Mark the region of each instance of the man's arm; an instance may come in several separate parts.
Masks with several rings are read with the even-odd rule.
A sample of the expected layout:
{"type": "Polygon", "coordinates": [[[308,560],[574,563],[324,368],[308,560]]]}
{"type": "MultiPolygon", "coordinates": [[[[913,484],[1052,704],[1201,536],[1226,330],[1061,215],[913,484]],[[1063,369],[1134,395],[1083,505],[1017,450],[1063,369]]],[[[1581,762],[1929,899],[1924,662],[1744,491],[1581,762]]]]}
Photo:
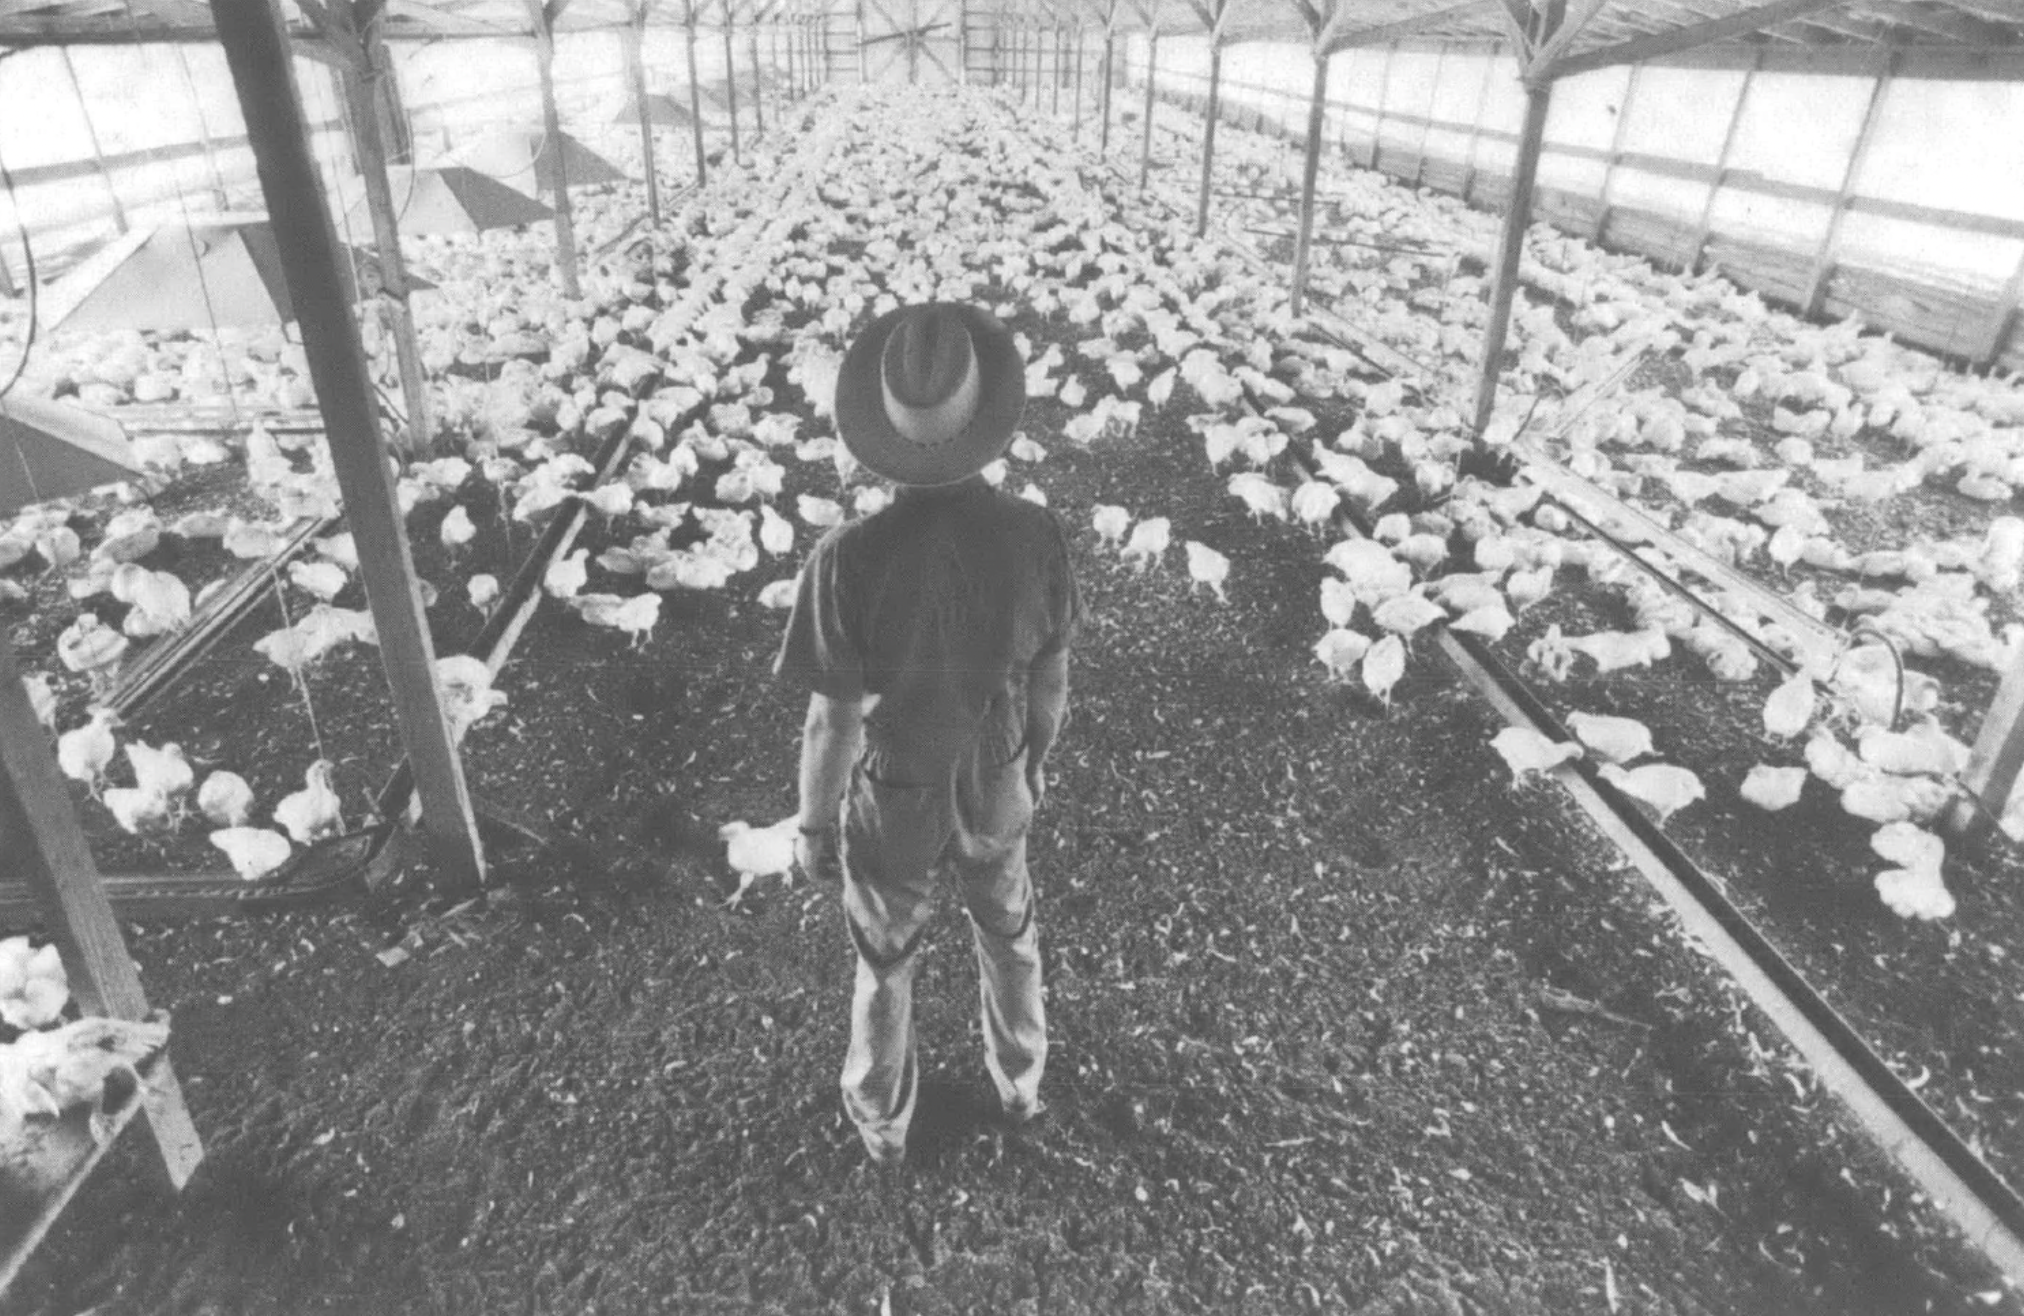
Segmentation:
{"type": "Polygon", "coordinates": [[[836,827],[839,809],[850,771],[862,745],[866,701],[861,699],[838,699],[813,692],[804,725],[800,769],[800,802],[799,825],[806,832],[836,827]]]}
{"type": "Polygon", "coordinates": [[[1027,762],[1026,769],[1029,784],[1037,800],[1044,792],[1043,764],[1065,720],[1068,695],[1068,650],[1064,647],[1050,654],[1036,659],[1029,670],[1026,735],[1027,762]]]}

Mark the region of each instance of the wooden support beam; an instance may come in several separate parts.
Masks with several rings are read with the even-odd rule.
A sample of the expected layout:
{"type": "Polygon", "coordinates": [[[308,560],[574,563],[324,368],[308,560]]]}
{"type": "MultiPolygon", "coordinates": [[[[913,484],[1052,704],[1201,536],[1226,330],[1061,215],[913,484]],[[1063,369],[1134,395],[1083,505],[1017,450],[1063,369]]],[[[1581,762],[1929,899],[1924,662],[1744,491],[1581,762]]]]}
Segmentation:
{"type": "Polygon", "coordinates": [[[1957,803],[1944,820],[1949,830],[1964,838],[1977,839],[1988,834],[1995,821],[2004,815],[2024,765],[2024,660],[2011,665],[1984,717],[1961,782],[1982,806],[1978,809],[1964,801],[1957,803]]]}
{"type": "Polygon", "coordinates": [[[1734,103],[1715,166],[1715,174],[1704,202],[1691,252],[1684,265],[1688,274],[1697,273],[1712,233],[1713,216],[1719,194],[1727,180],[1729,169],[1728,162],[1747,108],[1750,93],[1756,77],[1757,67],[1754,63],[1745,73],[1734,103]]]}
{"type": "Polygon", "coordinates": [[[1642,66],[1632,64],[1628,69],[1627,80],[1616,112],[1617,116],[1608,157],[1599,189],[1599,208],[1594,239],[1599,244],[1604,242],[1612,210],[1611,191],[1617,169],[1623,156],[1632,106],[1642,66]]]}
{"type": "Polygon", "coordinates": [[[1328,70],[1331,56],[1323,51],[1314,55],[1314,74],[1308,111],[1301,191],[1292,278],[1291,312],[1298,317],[1303,311],[1309,268],[1324,111],[1326,106],[1328,70]]]}
{"type": "Polygon", "coordinates": [[[691,106],[693,146],[695,156],[696,182],[699,189],[707,184],[707,170],[702,111],[696,54],[697,24],[697,0],[689,0],[685,26],[685,45],[691,106]]]}
{"type": "Polygon", "coordinates": [[[1526,108],[1512,180],[1509,204],[1502,228],[1473,421],[1474,433],[1481,440],[1493,414],[1502,358],[1518,283],[1518,277],[1550,102],[1551,81],[1528,84],[1526,108]]]}
{"type": "Polygon", "coordinates": [[[374,304],[384,311],[389,324],[407,417],[407,430],[397,443],[406,458],[432,455],[434,435],[429,385],[416,334],[404,256],[398,228],[399,214],[387,173],[386,120],[374,110],[383,100],[379,88],[381,80],[392,75],[390,56],[376,30],[384,14],[375,3],[360,4],[355,0],[328,0],[328,13],[350,56],[339,64],[339,76],[349,110],[353,157],[363,184],[380,269],[381,291],[374,304]]]}
{"type": "Polygon", "coordinates": [[[1392,57],[1397,48],[1396,43],[1389,43],[1386,47],[1386,52],[1379,79],[1379,96],[1373,125],[1370,155],[1364,166],[1374,170],[1378,167],[1383,125],[1388,105],[1388,96],[1392,57]]]}
{"type": "Polygon", "coordinates": [[[1115,79],[1115,25],[1107,24],[1105,29],[1104,46],[1102,99],[1102,126],[1099,145],[1100,156],[1107,156],[1110,135],[1113,86],[1115,79]]]}
{"type": "Polygon", "coordinates": [[[548,181],[553,212],[552,223],[557,251],[557,267],[563,296],[572,301],[580,299],[581,293],[572,210],[568,192],[567,159],[553,75],[554,33],[546,27],[539,0],[529,0],[537,21],[545,25],[536,34],[533,42],[540,88],[548,161],[548,181]]]}
{"type": "Polygon", "coordinates": [[[1579,7],[1572,13],[1559,18],[1550,36],[1542,41],[1523,68],[1523,80],[1530,82],[1552,77],[1554,65],[1595,17],[1607,0],[1575,0],[1579,7]]]}
{"type": "Polygon", "coordinates": [[[440,866],[454,884],[480,885],[484,877],[483,851],[460,760],[435,681],[435,653],[414,570],[391,463],[378,430],[376,404],[358,330],[339,274],[340,251],[307,137],[277,0],[212,0],[218,28],[248,130],[284,274],[298,312],[303,343],[350,529],[353,534],[403,745],[414,769],[424,824],[440,866]]]}
{"type": "Polygon", "coordinates": [[[1989,331],[1989,345],[1984,355],[1984,365],[1993,371],[2000,363],[2007,349],[2014,325],[2019,316],[2020,302],[2024,302],[2024,254],[2020,254],[2019,263],[1996,302],[1989,331]]]}
{"type": "Polygon", "coordinates": [[[647,6],[643,3],[636,8],[634,21],[621,31],[628,82],[635,106],[650,223],[658,226],[662,218],[655,145],[655,132],[648,100],[647,82],[643,54],[643,43],[647,6]]]}
{"type": "Polygon", "coordinates": [[[1392,22],[1353,30],[1346,25],[1355,10],[1349,3],[1339,3],[1334,14],[1317,41],[1317,47],[1330,55],[1352,47],[1389,44],[1402,38],[1454,23],[1476,19],[1499,10],[1497,0],[1467,0],[1463,3],[1392,22]]]}
{"type": "Polygon", "coordinates": [[[730,154],[734,162],[742,158],[738,117],[738,104],[733,46],[732,0],[723,0],[724,18],[722,40],[726,65],[726,77],[725,81],[730,128],[730,154]]]}
{"type": "Polygon", "coordinates": [[[104,184],[111,203],[114,220],[118,231],[123,235],[129,231],[129,222],[110,170],[106,165],[89,104],[83,94],[69,47],[60,47],[60,56],[85,126],[96,169],[104,184]]]}
{"type": "Polygon", "coordinates": [[[1063,76],[1065,31],[1058,23],[1053,29],[1053,40],[1051,49],[1052,59],[1050,74],[1050,82],[1052,90],[1050,112],[1055,118],[1059,117],[1063,76]]]}
{"type": "Polygon", "coordinates": [[[1785,22],[1847,0],[1774,0],[1770,3],[1697,24],[1656,33],[1560,59],[1542,74],[1557,79],[1618,64],[1636,63],[1666,55],[1679,53],[1785,22]]]}
{"type": "MultiPolygon", "coordinates": [[[[50,741],[36,717],[15,658],[12,632],[0,630],[0,838],[4,838],[8,869],[23,876],[42,909],[45,926],[53,932],[73,994],[84,1014],[130,1020],[146,1019],[150,1006],[75,812],[50,741]]],[[[143,1087],[144,1110],[157,1152],[156,1163],[167,1182],[178,1190],[186,1184],[204,1155],[201,1141],[187,1110],[172,1065],[163,1056],[153,1082],[143,1087]]]]}
{"type": "Polygon", "coordinates": [[[748,54],[754,77],[753,96],[754,136],[763,136],[765,131],[763,97],[764,93],[764,77],[760,66],[758,30],[756,25],[748,25],[748,54]]]}
{"type": "Polygon", "coordinates": [[[1079,24],[1075,30],[1073,46],[1073,63],[1072,67],[1073,87],[1071,133],[1072,141],[1078,143],[1082,116],[1082,96],[1083,76],[1086,53],[1084,47],[1084,30],[1079,24]]]}
{"type": "MultiPolygon", "coordinates": [[[[1210,59],[1208,85],[1207,114],[1205,122],[1197,212],[1196,233],[1198,237],[1206,235],[1211,197],[1215,139],[1220,111],[1220,84],[1223,47],[1212,33],[1210,40],[1210,59]]],[[[1218,0],[1225,11],[1235,0],[1218,0]]],[[[1221,11],[1216,19],[1220,23],[1221,11]]]]}
{"type": "Polygon", "coordinates": [[[1808,319],[1820,315],[1833,271],[1841,233],[1849,205],[1875,136],[1875,130],[1893,78],[1896,56],[1894,51],[1887,55],[1874,83],[1857,137],[1852,146],[1836,198],[1830,210],[1827,227],[1814,257],[1805,292],[1800,304],[1803,313],[1808,319]]]}
{"type": "Polygon", "coordinates": [[[1156,84],[1157,52],[1160,33],[1156,26],[1148,31],[1146,80],[1141,150],[1141,163],[1139,179],[1139,190],[1142,195],[1146,191],[1149,180],[1150,152],[1156,108],[1156,84]]]}
{"type": "Polygon", "coordinates": [[[1441,74],[1445,64],[1446,46],[1437,50],[1434,75],[1429,95],[1428,108],[1416,154],[1413,184],[1416,190],[1423,185],[1424,169],[1432,126],[1435,106],[1439,98],[1441,74]]]}

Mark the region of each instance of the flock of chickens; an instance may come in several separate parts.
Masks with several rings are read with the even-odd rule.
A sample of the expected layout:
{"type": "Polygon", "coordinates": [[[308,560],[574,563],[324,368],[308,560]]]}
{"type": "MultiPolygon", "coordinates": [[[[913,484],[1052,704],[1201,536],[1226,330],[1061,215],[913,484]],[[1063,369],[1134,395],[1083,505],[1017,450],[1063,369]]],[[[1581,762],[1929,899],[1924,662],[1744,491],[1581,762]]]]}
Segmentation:
{"type": "MultiPolygon", "coordinates": [[[[1317,255],[1315,286],[1338,312],[1426,364],[1421,377],[1374,383],[1355,377],[1352,354],[1299,332],[1281,287],[1171,211],[1108,188],[1056,123],[1018,123],[1004,105],[976,92],[895,90],[830,99],[812,131],[763,144],[662,228],[658,254],[607,256],[573,305],[551,291],[545,231],[419,242],[412,259],[438,286],[416,304],[448,450],[401,473],[402,508],[449,505],[427,524],[455,560],[478,536],[474,506],[529,524],[581,501],[608,543],[553,562],[543,589],[586,622],[646,642],[668,589],[721,590],[772,561],[777,575],[756,594],[769,607],[791,602],[797,544],[888,497],[823,429],[842,349],[863,319],[904,302],[944,297],[1034,312],[1061,326],[1059,342],[1026,343],[1028,392],[1073,411],[1059,439],[1081,445],[1133,431],[1147,412],[1187,404],[1207,461],[1251,514],[1327,531],[1344,505],[1375,522],[1374,538],[1328,539],[1316,660],[1386,699],[1423,630],[1441,624],[1501,640],[1571,566],[1628,595],[1640,628],[1569,637],[1552,628],[1528,647],[1535,670],[1551,676],[1668,661],[1677,644],[1726,681],[1757,676],[1754,653],[1578,536],[1532,485],[1501,489],[1456,475],[1468,438],[1457,401],[1480,333],[1482,281],[1455,273],[1452,252],[1481,247],[1482,217],[1356,171],[1327,169],[1331,232],[1377,245],[1330,244],[1317,255]],[[834,469],[839,497],[782,497],[789,460],[834,469]],[[622,434],[634,445],[622,479],[599,485],[585,453],[622,434]],[[1322,434],[1312,404],[1354,401],[1354,424],[1322,434]],[[1287,486],[1274,473],[1297,440],[1316,474],[1287,486]]],[[[1793,593],[1801,608],[1861,617],[1909,653],[2001,667],[2018,639],[1988,621],[2024,568],[2024,521],[1999,516],[1982,535],[1859,553],[1835,541],[1835,502],[1883,499],[1943,479],[1971,499],[2005,498],[2024,471],[2024,389],[1951,374],[1885,340],[1793,321],[1715,278],[1681,279],[1535,230],[1524,274],[1547,298],[1519,300],[1505,413],[1576,472],[1662,516],[1684,538],[1730,563],[1812,571],[1793,593]],[[1695,382],[1675,391],[1615,383],[1646,359],[1684,361],[1695,382]],[[1735,433],[1768,405],[1775,446],[1735,433]],[[1903,460],[1872,464],[1856,441],[1898,445],[1903,460]],[[1561,399],[1602,387],[1608,400],[1577,411],[1561,399]]],[[[290,520],[339,510],[323,441],[254,429],[237,455],[207,436],[147,439],[139,455],[163,474],[243,456],[249,488],[277,512],[269,521],[198,512],[165,524],[136,496],[83,539],[74,507],[32,507],[0,530],[0,568],[62,570],[81,611],[52,656],[100,693],[132,642],[183,627],[206,592],[146,562],[165,536],[212,540],[247,561],[274,553],[290,520]],[[116,627],[92,610],[101,596],[126,608],[116,627]]],[[[1877,725],[1895,676],[1863,648],[1781,685],[1764,710],[1768,733],[1804,746],[1804,766],[1756,765],[1739,787],[1760,808],[1788,806],[1809,774],[1874,823],[1891,870],[1878,883],[1893,909],[1932,918],[1952,910],[1928,832],[1966,749],[1927,717],[1905,732],[1877,725]]],[[[50,675],[30,681],[67,773],[88,787],[127,831],[156,835],[200,814],[239,872],[256,877],[343,824],[324,760],[262,816],[246,780],[221,768],[199,781],[178,747],[126,740],[103,709],[62,730],[50,675]],[[133,783],[109,784],[122,753],[133,783]]],[[[58,344],[30,377],[101,403],[215,393],[299,406],[308,387],[299,349],[283,338],[224,334],[157,342],[130,335],[58,344]]],[[[369,613],[337,605],[358,565],[349,534],[331,534],[287,574],[306,607],[255,648],[293,675],[336,646],[374,640],[369,613]]],[[[1624,788],[1666,813],[1702,796],[1701,782],[1619,729],[1563,747],[1507,745],[1516,770],[1579,751],[1604,757],[1624,788]]],[[[1179,545],[1190,580],[1223,599],[1231,560],[1159,516],[1104,503],[1091,516],[1097,537],[1146,571],[1179,545]]],[[[444,657],[437,673],[458,736],[506,702],[476,658],[444,657]]],[[[1025,434],[985,475],[1044,505],[1045,445],[1025,434]]],[[[632,219],[622,192],[581,198],[579,228],[593,249],[632,219]]],[[[1223,168],[1255,187],[1284,145],[1231,133],[1223,168]]],[[[430,607],[494,607],[500,580],[479,572],[430,607]]],[[[1918,676],[1906,705],[1922,717],[1939,703],[1936,683],[1918,676]]],[[[1254,200],[1237,220],[1279,213],[1254,200]]]]}

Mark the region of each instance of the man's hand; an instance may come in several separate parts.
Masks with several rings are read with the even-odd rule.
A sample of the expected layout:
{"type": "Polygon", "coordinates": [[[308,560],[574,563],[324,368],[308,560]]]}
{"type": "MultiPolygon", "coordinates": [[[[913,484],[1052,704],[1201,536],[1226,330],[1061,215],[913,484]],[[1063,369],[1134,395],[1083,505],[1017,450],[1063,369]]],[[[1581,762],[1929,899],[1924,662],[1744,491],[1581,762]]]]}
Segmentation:
{"type": "Polygon", "coordinates": [[[834,825],[811,832],[802,830],[797,833],[795,845],[795,868],[806,881],[842,882],[842,869],[838,829],[834,825]]]}

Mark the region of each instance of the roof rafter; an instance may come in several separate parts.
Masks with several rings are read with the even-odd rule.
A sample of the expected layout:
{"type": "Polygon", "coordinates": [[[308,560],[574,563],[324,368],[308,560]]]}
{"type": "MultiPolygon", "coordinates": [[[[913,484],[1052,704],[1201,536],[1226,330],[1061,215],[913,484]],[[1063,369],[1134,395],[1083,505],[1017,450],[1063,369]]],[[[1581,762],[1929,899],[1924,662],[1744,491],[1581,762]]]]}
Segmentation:
{"type": "Polygon", "coordinates": [[[1843,3],[1848,0],[1774,0],[1767,4],[1736,12],[1707,22],[1650,34],[1624,43],[1594,49],[1563,58],[1543,76],[1559,78],[1620,64],[1633,63],[1663,55],[1678,53],[1780,24],[1843,3]]]}

